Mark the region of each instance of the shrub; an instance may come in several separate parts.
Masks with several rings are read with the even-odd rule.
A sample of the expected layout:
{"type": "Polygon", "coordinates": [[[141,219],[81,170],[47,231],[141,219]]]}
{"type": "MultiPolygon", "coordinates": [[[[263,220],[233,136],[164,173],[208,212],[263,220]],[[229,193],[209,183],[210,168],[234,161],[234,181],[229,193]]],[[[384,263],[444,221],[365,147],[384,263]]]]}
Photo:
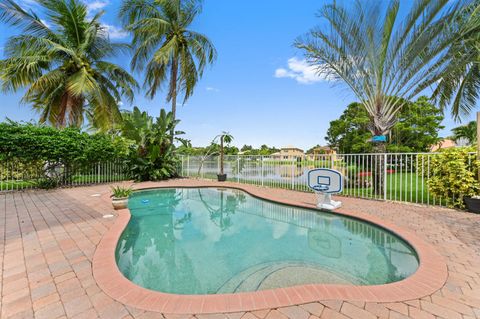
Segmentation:
{"type": "Polygon", "coordinates": [[[35,161],[39,160],[53,162],[60,162],[64,164],[72,162],[85,164],[111,160],[126,152],[125,146],[114,142],[114,137],[104,134],[90,134],[83,132],[76,128],[71,128],[57,129],[52,127],[41,125],[36,125],[29,123],[19,123],[11,121],[0,123],[0,158],[5,159],[20,159],[30,161],[35,161]]]}
{"type": "Polygon", "coordinates": [[[52,189],[58,187],[60,183],[58,179],[54,178],[42,178],[37,181],[36,180],[35,186],[41,189],[52,189]]]}
{"type": "Polygon", "coordinates": [[[89,134],[76,128],[57,129],[53,127],[28,123],[19,123],[9,120],[0,124],[0,160],[9,165],[9,169],[0,171],[0,179],[4,180],[13,179],[41,179],[36,182],[37,187],[46,188],[55,187],[69,180],[73,172],[72,167],[77,172],[90,169],[93,164],[101,162],[109,162],[113,160],[125,159],[129,148],[122,137],[103,134],[89,134]]]}
{"type": "Polygon", "coordinates": [[[480,185],[477,176],[480,165],[476,155],[474,147],[463,147],[459,148],[451,148],[442,150],[439,155],[433,157],[431,165],[432,169],[432,176],[428,181],[428,186],[431,193],[435,196],[444,199],[448,207],[464,208],[463,198],[471,196],[478,195],[480,190],[480,185]]]}
{"type": "Polygon", "coordinates": [[[121,126],[121,132],[122,136],[135,142],[131,147],[128,162],[131,176],[137,181],[160,180],[176,177],[180,161],[176,155],[174,141],[185,142],[177,136],[184,134],[183,132],[174,130],[179,121],[173,118],[173,114],[162,109],[159,116],[155,119],[145,112],[141,112],[138,107],[134,107],[133,112],[127,112],[123,113],[123,122],[121,126]]]}

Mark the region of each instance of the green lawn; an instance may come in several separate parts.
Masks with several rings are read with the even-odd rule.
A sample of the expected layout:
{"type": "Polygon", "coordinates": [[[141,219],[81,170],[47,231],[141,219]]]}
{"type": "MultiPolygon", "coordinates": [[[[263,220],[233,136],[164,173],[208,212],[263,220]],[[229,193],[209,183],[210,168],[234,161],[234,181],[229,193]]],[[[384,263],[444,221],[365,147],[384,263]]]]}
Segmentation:
{"type": "MultiPolygon", "coordinates": [[[[118,174],[114,175],[110,174],[89,174],[84,174],[80,175],[76,175],[72,176],[71,182],[65,184],[68,185],[77,185],[81,184],[102,183],[120,181],[127,180],[129,179],[128,175],[124,174],[118,174]]],[[[37,183],[38,179],[31,179],[29,180],[5,181],[7,180],[0,181],[0,191],[7,190],[15,190],[31,188],[35,188],[37,183]]]]}
{"type": "Polygon", "coordinates": [[[36,182],[34,180],[31,180],[27,181],[0,181],[0,191],[7,190],[16,190],[21,189],[32,188],[35,186],[36,182]]]}
{"type": "MultiPolygon", "coordinates": [[[[415,173],[395,173],[387,175],[387,200],[409,202],[423,204],[440,204],[439,200],[434,198],[428,191],[428,186],[425,176],[422,182],[422,175],[416,176],[415,173]]],[[[368,198],[380,199],[384,199],[384,194],[374,194],[373,187],[351,187],[347,185],[344,189],[343,195],[368,198]]],[[[240,178],[238,182],[248,184],[262,185],[266,187],[274,187],[279,188],[292,189],[292,183],[288,179],[284,179],[276,181],[268,180],[261,181],[260,179],[252,179],[240,178]]],[[[310,191],[307,185],[299,184],[294,184],[293,189],[301,191],[310,191]]],[[[205,173],[201,178],[212,179],[217,179],[216,173],[205,173]]],[[[228,181],[237,182],[237,178],[229,176],[228,181]]]]}

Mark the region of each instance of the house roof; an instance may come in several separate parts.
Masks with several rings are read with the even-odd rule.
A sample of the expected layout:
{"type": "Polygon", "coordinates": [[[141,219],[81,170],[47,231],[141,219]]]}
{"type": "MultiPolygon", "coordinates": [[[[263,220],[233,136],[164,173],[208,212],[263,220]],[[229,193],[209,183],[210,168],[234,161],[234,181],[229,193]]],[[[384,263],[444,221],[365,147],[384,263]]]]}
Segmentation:
{"type": "Polygon", "coordinates": [[[438,143],[434,145],[431,146],[430,150],[433,152],[438,151],[436,150],[448,148],[455,147],[457,146],[456,142],[450,139],[443,139],[438,143]]]}

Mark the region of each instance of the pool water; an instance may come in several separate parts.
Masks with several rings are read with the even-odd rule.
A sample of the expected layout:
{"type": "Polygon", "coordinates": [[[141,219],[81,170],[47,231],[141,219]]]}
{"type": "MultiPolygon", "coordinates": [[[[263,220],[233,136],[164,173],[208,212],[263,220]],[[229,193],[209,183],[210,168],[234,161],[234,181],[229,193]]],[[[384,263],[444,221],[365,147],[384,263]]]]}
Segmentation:
{"type": "Polygon", "coordinates": [[[203,188],[179,188],[175,189],[158,189],[135,192],[129,199],[129,207],[132,216],[117,245],[116,258],[119,269],[129,280],[143,287],[167,293],[186,294],[212,294],[251,291],[315,283],[365,285],[383,284],[402,280],[415,272],[418,266],[418,258],[412,247],[393,233],[368,223],[335,214],[283,205],[256,198],[242,191],[231,189],[203,188]]]}

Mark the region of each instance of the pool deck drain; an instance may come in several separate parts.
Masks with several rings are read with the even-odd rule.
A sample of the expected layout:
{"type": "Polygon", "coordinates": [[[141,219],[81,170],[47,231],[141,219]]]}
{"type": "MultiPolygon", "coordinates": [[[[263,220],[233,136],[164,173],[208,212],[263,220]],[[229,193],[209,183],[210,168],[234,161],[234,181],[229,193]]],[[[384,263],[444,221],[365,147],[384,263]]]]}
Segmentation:
{"type": "MultiPolygon", "coordinates": [[[[480,318],[480,216],[436,207],[421,207],[348,198],[343,199],[345,211],[356,212],[378,218],[413,233],[428,244],[434,246],[448,266],[448,278],[441,288],[421,298],[391,302],[376,302],[337,297],[327,300],[321,297],[315,302],[293,306],[249,312],[210,315],[174,316],[130,306],[112,298],[101,289],[93,276],[92,259],[102,237],[107,238],[109,232],[122,217],[121,211],[116,218],[103,219],[103,215],[113,213],[108,197],[110,184],[50,191],[34,191],[0,194],[0,243],[2,268],[0,318],[192,318],[240,318],[244,319],[265,318],[306,318],[434,318],[459,319],[480,318]],[[91,197],[91,193],[101,193],[102,197],[91,197]]],[[[252,186],[244,186],[278,199],[309,206],[315,201],[312,194],[284,190],[259,188],[252,186]]],[[[238,184],[181,179],[157,183],[143,183],[142,187],[167,186],[234,186],[238,184]]],[[[142,304],[156,303],[155,298],[146,298],[142,304]]],[[[247,298],[240,301],[248,306],[252,301],[247,298]]],[[[131,295],[131,291],[124,291],[124,295],[131,295]]],[[[177,300],[171,299],[169,303],[174,304],[177,300]]]]}

